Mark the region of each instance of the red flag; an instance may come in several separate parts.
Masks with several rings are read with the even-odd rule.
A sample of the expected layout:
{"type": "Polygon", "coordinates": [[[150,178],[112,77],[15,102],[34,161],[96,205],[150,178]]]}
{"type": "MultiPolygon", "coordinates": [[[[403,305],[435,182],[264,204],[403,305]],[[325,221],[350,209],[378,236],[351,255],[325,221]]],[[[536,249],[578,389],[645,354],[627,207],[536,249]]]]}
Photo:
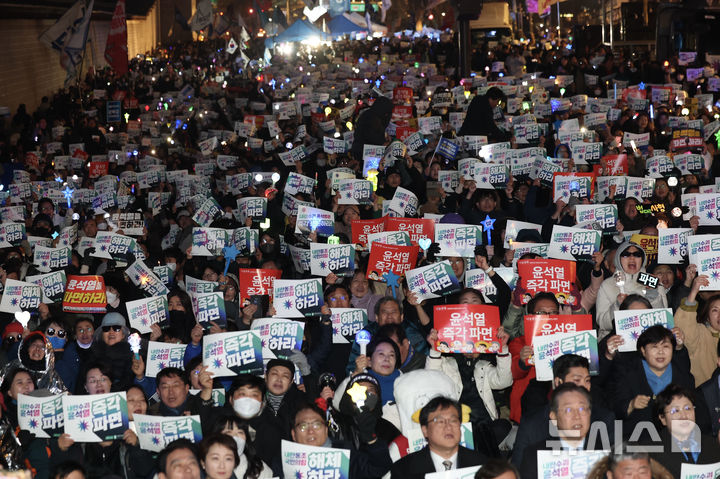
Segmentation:
{"type": "Polygon", "coordinates": [[[105,55],[106,60],[119,76],[128,73],[128,58],[127,35],[127,30],[125,8],[125,0],[118,0],[111,22],[106,44],[105,55]]]}

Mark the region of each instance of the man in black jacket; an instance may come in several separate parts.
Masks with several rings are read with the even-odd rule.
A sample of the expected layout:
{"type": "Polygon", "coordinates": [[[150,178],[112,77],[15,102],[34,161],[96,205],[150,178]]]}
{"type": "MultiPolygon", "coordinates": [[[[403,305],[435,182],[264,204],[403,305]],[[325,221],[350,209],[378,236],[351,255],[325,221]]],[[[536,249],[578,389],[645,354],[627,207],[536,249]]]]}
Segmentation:
{"type": "Polygon", "coordinates": [[[467,112],[466,117],[458,134],[459,136],[476,135],[487,136],[489,143],[507,141],[511,135],[499,129],[494,120],[494,110],[505,97],[503,91],[497,87],[491,87],[485,95],[478,95],[474,97],[469,106],[467,112]]]}
{"type": "Polygon", "coordinates": [[[423,434],[428,441],[428,445],[420,450],[408,455],[395,463],[391,470],[391,479],[422,479],[428,473],[450,470],[480,465],[485,461],[485,457],[480,453],[460,446],[462,417],[461,406],[457,402],[445,397],[440,396],[430,400],[426,406],[421,409],[419,420],[423,434]]]}
{"type": "Polygon", "coordinates": [[[351,153],[354,159],[361,162],[363,161],[363,148],[366,144],[371,145],[385,145],[385,131],[391,119],[393,107],[392,101],[386,97],[378,97],[371,107],[361,113],[357,121],[351,153]]]}

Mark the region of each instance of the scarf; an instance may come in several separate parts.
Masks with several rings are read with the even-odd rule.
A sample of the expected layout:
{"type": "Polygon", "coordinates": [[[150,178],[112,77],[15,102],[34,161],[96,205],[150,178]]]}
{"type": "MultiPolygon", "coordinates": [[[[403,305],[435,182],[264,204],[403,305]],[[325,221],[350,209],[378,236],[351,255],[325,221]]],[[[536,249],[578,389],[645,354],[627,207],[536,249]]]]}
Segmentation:
{"type": "Polygon", "coordinates": [[[284,395],[275,395],[269,392],[267,392],[266,396],[267,402],[276,414],[277,414],[278,411],[280,407],[284,397],[284,395]]]}
{"type": "Polygon", "coordinates": [[[651,370],[646,360],[642,359],[643,366],[647,380],[654,395],[658,394],[666,388],[672,381],[672,366],[670,365],[666,368],[662,375],[658,376],[651,370]]]}
{"type": "Polygon", "coordinates": [[[375,378],[378,382],[380,386],[381,398],[381,404],[383,405],[391,401],[395,402],[394,393],[394,382],[401,373],[400,369],[395,369],[390,375],[384,376],[378,374],[371,370],[367,373],[375,378]]]}

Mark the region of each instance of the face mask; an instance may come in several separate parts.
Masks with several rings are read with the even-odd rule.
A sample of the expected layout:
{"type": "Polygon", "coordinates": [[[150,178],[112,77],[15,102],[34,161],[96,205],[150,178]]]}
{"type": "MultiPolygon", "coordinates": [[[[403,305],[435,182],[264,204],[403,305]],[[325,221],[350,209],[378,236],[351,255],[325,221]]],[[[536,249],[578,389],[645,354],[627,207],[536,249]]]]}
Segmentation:
{"type": "Polygon", "coordinates": [[[107,230],[108,226],[107,223],[102,222],[97,224],[97,229],[103,231],[107,230]]]}
{"type": "Polygon", "coordinates": [[[274,250],[274,245],[272,244],[262,244],[260,247],[260,249],[262,253],[269,254],[273,252],[274,250]]]}
{"type": "Polygon", "coordinates": [[[107,302],[108,304],[113,303],[117,300],[117,295],[109,291],[106,292],[106,296],[107,302]]]}
{"type": "Polygon", "coordinates": [[[176,271],[177,263],[167,263],[166,266],[168,266],[170,270],[174,272],[176,271]]]}
{"type": "Polygon", "coordinates": [[[225,212],[224,215],[225,218],[228,219],[232,219],[233,217],[233,216],[232,212],[225,212]]]}
{"type": "Polygon", "coordinates": [[[245,442],[245,438],[236,436],[233,436],[233,438],[236,443],[238,455],[242,455],[244,451],[246,440],[245,442]]]}
{"type": "Polygon", "coordinates": [[[56,336],[51,336],[48,338],[54,350],[62,349],[64,348],[66,341],[64,338],[60,338],[56,336]]]}
{"type": "Polygon", "coordinates": [[[249,397],[243,397],[236,399],[233,403],[233,408],[236,413],[244,419],[248,419],[257,415],[261,408],[262,404],[261,402],[249,397]]]}

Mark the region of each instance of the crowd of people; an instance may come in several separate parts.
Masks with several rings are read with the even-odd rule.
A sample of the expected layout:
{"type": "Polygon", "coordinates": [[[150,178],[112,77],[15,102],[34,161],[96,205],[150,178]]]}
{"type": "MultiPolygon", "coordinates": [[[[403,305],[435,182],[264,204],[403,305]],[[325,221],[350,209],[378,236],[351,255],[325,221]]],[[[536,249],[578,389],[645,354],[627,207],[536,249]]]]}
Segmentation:
{"type": "Polygon", "coordinates": [[[88,72],[78,83],[47,96],[33,113],[21,105],[0,131],[1,188],[0,280],[8,299],[18,284],[40,284],[40,297],[0,302],[2,445],[4,466],[45,478],[286,478],[296,470],[289,444],[350,451],[345,470],[351,479],[424,477],[429,473],[481,466],[475,478],[545,478],[538,460],[546,450],[599,451],[586,465],[587,477],[680,477],[682,465],[720,463],[720,296],[712,289],[716,278],[692,256],[687,239],[702,235],[707,252],[720,228],[700,215],[693,194],[718,194],[718,75],[704,58],[674,58],[664,64],[604,47],[577,53],[564,41],[477,49],[472,62],[475,73],[463,78],[457,72],[451,35],[439,41],[401,37],[335,43],[264,55],[246,44],[231,54],[222,40],[165,46],[131,61],[130,73],[119,78],[109,69],[88,72]],[[202,435],[163,442],[161,451],[143,447],[142,431],[131,426],[115,438],[90,443],[61,428],[49,437],[25,428],[19,403],[30,397],[99,395],[123,391],[130,425],[147,416],[199,416],[202,435]],[[253,323],[275,317],[302,323],[302,340],[294,347],[266,355],[260,370],[220,375],[205,346],[218,334],[255,330],[253,323]],[[601,241],[572,260],[571,293],[531,288],[518,275],[518,261],[547,259],[560,226],[598,232],[601,241]],[[449,305],[494,305],[501,325],[493,330],[493,353],[438,346],[444,334],[435,307],[449,305]],[[552,380],[540,380],[527,318],[563,316],[574,330],[594,330],[595,356],[574,350],[551,358],[552,380]],[[247,272],[275,272],[275,280],[321,280],[320,303],[299,316],[283,316],[271,286],[249,293],[247,272]],[[462,254],[428,234],[380,235],[368,245],[367,234],[392,232],[380,218],[430,219],[433,227],[479,225],[474,244],[462,254]],[[443,262],[456,286],[441,295],[426,295],[401,273],[443,262]],[[310,254],[320,245],[352,245],[351,266],[318,275],[310,254]],[[665,318],[638,331],[636,348],[627,348],[615,313],[643,309],[665,318]],[[404,260],[392,254],[381,272],[370,249],[382,243],[416,247],[405,271],[392,269],[404,260]],[[78,280],[102,277],[100,308],[84,308],[72,300],[78,280]],[[167,299],[157,316],[140,331],[131,303],[153,297],[167,299]],[[677,261],[661,261],[663,228],[686,231],[677,261]],[[159,343],[187,346],[173,365],[151,360],[149,351],[159,343]],[[198,296],[220,291],[224,318],[201,314],[198,296]],[[612,220],[582,221],[578,212],[586,205],[613,205],[612,220]],[[365,322],[347,331],[335,316],[347,309],[364,311],[365,322]],[[201,240],[219,229],[228,232],[212,247],[201,240]],[[310,209],[331,222],[320,226],[304,214],[310,209]],[[133,239],[106,250],[106,236],[133,239]],[[249,214],[246,199],[261,198],[263,207],[249,214]],[[369,180],[373,190],[364,196],[360,186],[349,180],[369,180]],[[71,249],[48,264],[41,255],[71,249]],[[470,281],[480,269],[486,278],[482,285],[470,281]],[[642,188],[630,189],[631,178],[641,178],[642,188]],[[338,191],[340,184],[351,184],[347,198],[338,191]],[[502,167],[487,179],[487,164],[502,167]],[[558,189],[563,174],[575,180],[558,189]]]}

